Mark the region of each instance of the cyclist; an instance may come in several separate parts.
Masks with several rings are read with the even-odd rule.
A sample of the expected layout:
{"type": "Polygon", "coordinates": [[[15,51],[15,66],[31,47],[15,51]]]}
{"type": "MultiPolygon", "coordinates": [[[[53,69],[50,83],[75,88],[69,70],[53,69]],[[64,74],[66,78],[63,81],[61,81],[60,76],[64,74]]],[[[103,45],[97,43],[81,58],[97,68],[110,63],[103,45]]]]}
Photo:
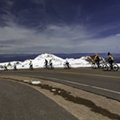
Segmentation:
{"type": "Polygon", "coordinates": [[[14,62],[14,70],[17,70],[16,65],[14,62]]]}
{"type": "Polygon", "coordinates": [[[114,59],[110,53],[111,52],[108,52],[108,56],[109,56],[107,60],[110,64],[111,68],[112,70],[113,68],[112,64],[114,63],[114,59]]]}
{"type": "Polygon", "coordinates": [[[99,57],[96,52],[94,59],[94,60],[97,64],[98,68],[100,68],[99,65],[100,58],[99,57]]]}
{"type": "Polygon", "coordinates": [[[33,64],[31,60],[30,62],[29,66],[30,64],[30,69],[33,70],[33,64]]]}
{"type": "Polygon", "coordinates": [[[4,67],[6,71],[7,69],[7,65],[5,63],[4,67]]]}
{"type": "Polygon", "coordinates": [[[68,69],[70,68],[68,60],[66,60],[66,65],[68,69]]]}
{"type": "Polygon", "coordinates": [[[50,59],[49,64],[51,67],[52,70],[52,59],[51,61],[50,59]]]}
{"type": "Polygon", "coordinates": [[[48,62],[45,58],[45,67],[48,68],[48,62]]]}

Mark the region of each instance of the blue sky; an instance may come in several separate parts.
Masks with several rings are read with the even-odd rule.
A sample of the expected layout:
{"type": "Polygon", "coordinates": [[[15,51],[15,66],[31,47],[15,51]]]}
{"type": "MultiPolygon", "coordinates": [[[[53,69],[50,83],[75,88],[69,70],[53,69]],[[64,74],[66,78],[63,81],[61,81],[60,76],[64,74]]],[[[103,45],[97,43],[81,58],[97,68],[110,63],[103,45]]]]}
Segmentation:
{"type": "Polygon", "coordinates": [[[0,0],[0,54],[28,54],[51,53],[107,53],[105,52],[119,53],[120,49],[120,0],[0,0]]]}

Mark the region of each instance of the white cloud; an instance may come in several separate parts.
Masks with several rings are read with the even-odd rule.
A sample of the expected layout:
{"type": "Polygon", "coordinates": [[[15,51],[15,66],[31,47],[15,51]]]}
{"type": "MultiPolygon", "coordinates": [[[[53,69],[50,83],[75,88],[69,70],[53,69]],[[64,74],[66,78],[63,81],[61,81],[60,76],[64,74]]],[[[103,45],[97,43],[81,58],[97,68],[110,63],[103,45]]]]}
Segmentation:
{"type": "Polygon", "coordinates": [[[120,37],[120,34],[116,34],[116,36],[120,37]]]}
{"type": "MultiPolygon", "coordinates": [[[[108,24],[96,29],[94,25],[93,28],[86,27],[81,24],[77,25],[69,25],[69,26],[65,24],[60,26],[54,25],[53,24],[45,25],[46,29],[39,31],[37,29],[27,28],[23,25],[19,25],[16,17],[12,12],[11,14],[10,10],[14,4],[15,3],[9,0],[5,0],[6,2],[6,7],[5,5],[3,9],[2,7],[2,11],[6,13],[6,14],[0,16],[6,26],[2,27],[0,27],[0,49],[1,53],[38,53],[39,51],[46,52],[71,52],[78,52],[76,53],[83,52],[108,52],[106,51],[118,52],[118,49],[115,48],[119,48],[119,38],[120,34],[119,33],[115,35],[104,38],[96,38],[95,40],[95,36],[99,35],[99,33],[102,33],[116,28],[116,24],[111,26],[111,23],[108,27],[108,24]]],[[[45,4],[44,0],[33,0],[34,3],[43,5],[45,10],[45,4]]],[[[42,25],[43,27],[44,25],[45,24],[40,21],[41,22],[37,27],[42,25]]],[[[87,18],[88,22],[91,18],[87,18]]]]}
{"type": "Polygon", "coordinates": [[[66,52],[64,51],[71,52],[106,52],[108,51],[117,52],[116,48],[118,47],[119,41],[119,35],[111,36],[106,38],[96,39],[89,39],[95,35],[93,34],[89,34],[83,27],[79,26],[74,27],[74,28],[70,26],[61,26],[63,27],[57,26],[48,26],[47,29],[42,32],[38,32],[38,31],[25,28],[21,26],[15,24],[11,24],[11,26],[1,27],[0,28],[0,36],[1,36],[0,40],[5,42],[1,45],[4,45],[4,43],[9,46],[12,46],[12,48],[10,47],[0,48],[0,50],[9,50],[8,52],[12,53],[13,51],[17,53],[19,51],[23,52],[24,51],[28,53],[29,51],[30,53],[34,51],[34,53],[38,52],[40,50],[46,52],[66,52]],[[11,41],[16,41],[12,43],[11,41]],[[34,50],[30,49],[33,48],[34,50]],[[48,48],[50,49],[45,49],[48,48]]]}

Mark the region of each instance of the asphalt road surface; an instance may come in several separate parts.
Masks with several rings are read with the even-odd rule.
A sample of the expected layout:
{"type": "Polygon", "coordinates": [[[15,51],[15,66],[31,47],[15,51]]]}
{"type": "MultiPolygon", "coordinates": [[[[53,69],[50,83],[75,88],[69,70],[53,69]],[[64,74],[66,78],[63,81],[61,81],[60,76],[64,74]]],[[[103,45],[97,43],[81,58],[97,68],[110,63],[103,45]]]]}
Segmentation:
{"type": "Polygon", "coordinates": [[[120,101],[120,71],[115,72],[113,71],[104,71],[100,69],[84,68],[75,68],[69,69],[57,68],[50,70],[52,69],[44,69],[40,68],[42,69],[27,70],[23,69],[25,70],[12,71],[14,70],[9,71],[5,71],[1,72],[1,75],[12,75],[27,76],[37,78],[41,78],[47,80],[49,80],[57,82],[68,85],[72,86],[76,88],[82,89],[86,91],[87,91],[104,96],[120,101]]]}
{"type": "Polygon", "coordinates": [[[76,118],[66,111],[61,107],[51,100],[36,90],[30,87],[16,82],[5,80],[0,79],[0,120],[77,120],[76,118]]]}

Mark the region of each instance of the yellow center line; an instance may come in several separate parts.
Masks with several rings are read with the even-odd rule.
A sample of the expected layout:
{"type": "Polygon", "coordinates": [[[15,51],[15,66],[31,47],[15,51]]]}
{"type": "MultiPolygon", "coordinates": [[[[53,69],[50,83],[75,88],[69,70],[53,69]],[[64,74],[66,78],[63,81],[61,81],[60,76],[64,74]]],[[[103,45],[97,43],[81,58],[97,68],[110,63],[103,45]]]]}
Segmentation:
{"type": "MultiPolygon", "coordinates": [[[[85,73],[81,73],[69,72],[64,72],[60,71],[56,73],[61,73],[74,74],[82,75],[93,76],[103,77],[112,78],[116,78],[120,79],[120,77],[118,76],[111,76],[105,75],[93,74],[85,73]]],[[[56,71],[55,70],[55,72],[56,72],[56,71]]]]}
{"type": "MultiPolygon", "coordinates": [[[[106,75],[94,74],[84,73],[70,72],[56,71],[54,71],[54,73],[58,73],[71,74],[82,75],[93,76],[102,77],[111,78],[115,78],[120,79],[120,76],[112,76],[106,75]]],[[[32,73],[34,71],[26,71],[32,73]]],[[[53,71],[48,71],[51,72],[53,73],[53,71]]],[[[41,71],[39,72],[43,72],[45,71],[41,71]]],[[[11,72],[13,71],[8,71],[11,72]]],[[[21,71],[21,73],[22,73],[22,72],[21,71]]],[[[24,72],[23,71],[23,73],[24,73],[24,72]]]]}

